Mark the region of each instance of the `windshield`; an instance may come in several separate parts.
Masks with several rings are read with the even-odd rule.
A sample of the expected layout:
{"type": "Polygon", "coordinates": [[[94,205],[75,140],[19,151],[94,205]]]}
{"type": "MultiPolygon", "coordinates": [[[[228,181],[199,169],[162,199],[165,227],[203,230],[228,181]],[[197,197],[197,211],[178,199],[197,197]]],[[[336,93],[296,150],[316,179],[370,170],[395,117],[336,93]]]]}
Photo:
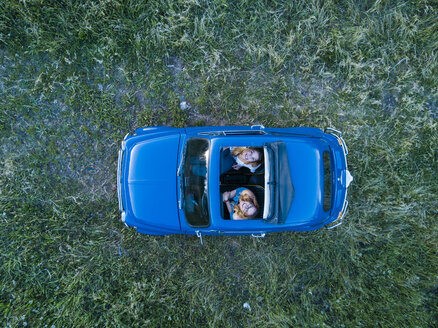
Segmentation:
{"type": "Polygon", "coordinates": [[[183,207],[186,219],[190,226],[203,227],[208,226],[210,221],[209,217],[207,183],[207,172],[209,152],[209,143],[207,139],[201,138],[192,138],[187,141],[182,166],[182,195],[183,207]]]}

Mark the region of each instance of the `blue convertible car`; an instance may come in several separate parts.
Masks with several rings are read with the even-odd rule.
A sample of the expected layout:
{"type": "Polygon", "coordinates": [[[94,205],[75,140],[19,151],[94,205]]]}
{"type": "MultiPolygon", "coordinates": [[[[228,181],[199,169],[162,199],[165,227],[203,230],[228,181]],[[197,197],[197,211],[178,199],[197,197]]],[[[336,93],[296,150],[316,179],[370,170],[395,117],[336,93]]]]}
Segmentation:
{"type": "Polygon", "coordinates": [[[162,127],[152,127],[140,128],[125,136],[119,152],[117,180],[119,205],[122,221],[139,232],[153,235],[182,234],[210,235],[227,234],[262,236],[269,232],[314,230],[323,227],[332,228],[342,223],[347,207],[347,190],[352,178],[347,166],[347,148],[340,132],[330,128],[323,130],[315,128],[266,128],[260,125],[248,127],[233,126],[180,128],[162,127]]]}

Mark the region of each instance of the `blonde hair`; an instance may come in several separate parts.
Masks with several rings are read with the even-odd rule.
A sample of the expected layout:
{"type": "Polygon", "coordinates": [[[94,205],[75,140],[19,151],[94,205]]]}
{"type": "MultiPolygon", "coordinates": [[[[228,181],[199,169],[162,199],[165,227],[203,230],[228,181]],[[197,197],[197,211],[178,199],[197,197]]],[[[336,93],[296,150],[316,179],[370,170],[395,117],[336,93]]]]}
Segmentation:
{"type": "Polygon", "coordinates": [[[264,152],[263,148],[259,147],[234,147],[231,153],[233,157],[238,157],[238,156],[243,154],[247,151],[249,150],[253,150],[257,151],[260,155],[260,156],[259,160],[255,162],[251,162],[243,160],[241,161],[244,163],[252,166],[255,167],[263,163],[264,159],[264,152]]]}
{"type": "Polygon", "coordinates": [[[234,213],[236,213],[239,217],[243,219],[247,219],[256,217],[257,214],[259,209],[259,205],[255,197],[255,195],[253,199],[249,194],[242,192],[239,197],[238,203],[233,207],[234,213]],[[251,203],[256,207],[257,211],[251,216],[245,216],[245,215],[238,204],[241,202],[239,201],[246,201],[251,203]]]}

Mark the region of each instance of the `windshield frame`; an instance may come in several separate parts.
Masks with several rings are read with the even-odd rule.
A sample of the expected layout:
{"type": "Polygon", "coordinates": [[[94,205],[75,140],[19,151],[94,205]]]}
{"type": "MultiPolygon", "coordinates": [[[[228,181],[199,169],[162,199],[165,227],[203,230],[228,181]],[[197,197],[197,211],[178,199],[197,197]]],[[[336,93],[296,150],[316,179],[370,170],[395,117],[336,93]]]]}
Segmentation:
{"type": "Polygon", "coordinates": [[[180,166],[178,169],[178,174],[181,178],[180,183],[181,207],[184,213],[185,220],[189,226],[197,228],[204,228],[209,227],[211,223],[211,219],[209,201],[209,190],[208,186],[209,166],[211,150],[210,139],[199,137],[192,137],[187,140],[184,147],[183,155],[180,166]],[[197,142],[205,143],[204,146],[207,149],[191,149],[195,147],[197,142]],[[188,153],[193,151],[192,156],[188,153]],[[195,153],[198,150],[199,154],[195,153]],[[205,184],[202,187],[201,183],[205,184]],[[186,173],[193,173],[189,175],[186,173]],[[189,201],[191,202],[189,207],[189,201]]]}

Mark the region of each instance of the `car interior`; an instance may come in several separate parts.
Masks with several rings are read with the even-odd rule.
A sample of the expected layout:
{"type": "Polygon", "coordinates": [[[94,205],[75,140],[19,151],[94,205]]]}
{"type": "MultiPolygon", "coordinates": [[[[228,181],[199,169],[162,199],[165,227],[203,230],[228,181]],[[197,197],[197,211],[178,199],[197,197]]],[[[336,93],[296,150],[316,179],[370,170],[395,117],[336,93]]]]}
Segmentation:
{"type": "MultiPolygon", "coordinates": [[[[260,219],[264,216],[265,194],[265,163],[261,164],[253,173],[247,167],[242,167],[238,170],[231,168],[229,170],[223,169],[227,167],[226,158],[229,154],[229,147],[225,147],[221,150],[220,159],[221,157],[220,169],[222,173],[220,176],[220,191],[221,197],[224,192],[231,191],[240,187],[243,187],[250,190],[254,193],[258,203],[260,206],[257,217],[253,219],[260,219]]],[[[229,220],[230,218],[226,205],[220,198],[222,204],[221,209],[221,215],[224,220],[229,220]]]]}

